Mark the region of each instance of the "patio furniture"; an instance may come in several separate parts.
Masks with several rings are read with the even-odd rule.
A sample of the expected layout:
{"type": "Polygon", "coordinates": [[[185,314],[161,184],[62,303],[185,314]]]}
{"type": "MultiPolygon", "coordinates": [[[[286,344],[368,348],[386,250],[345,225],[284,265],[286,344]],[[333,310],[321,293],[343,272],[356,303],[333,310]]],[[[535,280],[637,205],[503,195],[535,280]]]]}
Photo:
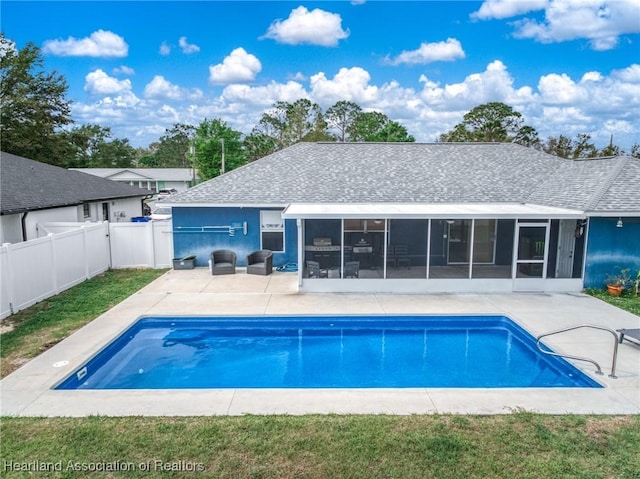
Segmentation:
{"type": "Polygon", "coordinates": [[[404,264],[410,270],[410,259],[408,255],[408,249],[407,245],[399,244],[400,245],[395,245],[394,250],[394,255],[396,266],[398,268],[404,264]]]}
{"type": "Polygon", "coordinates": [[[264,275],[268,275],[272,273],[273,254],[271,250],[259,250],[254,252],[253,252],[247,256],[247,274],[264,275]]]}
{"type": "Polygon", "coordinates": [[[309,278],[328,278],[328,269],[321,269],[319,262],[315,261],[307,260],[306,262],[307,270],[307,274],[309,278]]]}
{"type": "Polygon", "coordinates": [[[236,259],[237,261],[236,253],[230,250],[226,250],[215,250],[211,253],[210,266],[212,275],[235,274],[236,270],[236,259]]]}
{"type": "Polygon", "coordinates": [[[345,262],[344,274],[344,278],[359,278],[359,270],[360,262],[358,261],[347,261],[349,262],[345,262]]]}
{"type": "Polygon", "coordinates": [[[620,337],[619,342],[622,343],[624,339],[634,344],[640,344],[640,329],[618,329],[620,330],[616,330],[620,333],[620,337]],[[624,337],[626,336],[630,337],[634,339],[634,341],[632,341],[627,338],[624,337]]]}
{"type": "Polygon", "coordinates": [[[386,258],[387,267],[392,266],[397,268],[397,264],[395,256],[395,246],[393,245],[388,245],[387,248],[387,260],[386,258]]]}

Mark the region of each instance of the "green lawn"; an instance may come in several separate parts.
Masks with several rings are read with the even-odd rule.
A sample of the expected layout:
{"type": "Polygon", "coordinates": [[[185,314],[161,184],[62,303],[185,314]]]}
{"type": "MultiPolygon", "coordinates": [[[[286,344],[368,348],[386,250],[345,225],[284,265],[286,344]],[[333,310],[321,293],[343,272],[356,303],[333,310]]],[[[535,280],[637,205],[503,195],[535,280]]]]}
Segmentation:
{"type": "Polygon", "coordinates": [[[2,423],[4,477],[112,477],[135,478],[160,477],[190,478],[350,478],[483,479],[638,478],[640,473],[640,418],[631,416],[619,417],[550,416],[517,413],[503,416],[273,416],[157,418],[3,418],[2,423]],[[30,475],[26,472],[6,473],[6,463],[27,463],[34,461],[57,464],[63,470],[30,475]],[[74,472],[75,468],[115,467],[122,472],[74,472]],[[172,473],[163,468],[178,469],[172,473]]]}
{"type": "Polygon", "coordinates": [[[124,269],[120,270],[110,270],[59,294],[17,313],[2,321],[3,332],[0,336],[0,377],[4,377],[32,358],[59,342],[73,332],[88,323],[167,271],[165,270],[141,269],[124,269]]]}
{"type": "MultiPolygon", "coordinates": [[[[151,417],[17,418],[3,417],[0,422],[1,451],[0,476],[10,478],[62,478],[87,477],[146,478],[150,477],[195,478],[437,478],[529,478],[533,479],[582,478],[640,479],[640,416],[550,416],[519,412],[511,415],[489,416],[421,415],[405,416],[363,415],[335,416],[151,417]]],[[[152,270],[118,270],[110,271],[19,313],[2,323],[14,328],[0,336],[0,350],[3,376],[101,314],[163,273],[152,270]]],[[[637,298],[630,298],[630,306],[637,307],[637,298]]]]}
{"type": "Polygon", "coordinates": [[[638,296],[630,289],[626,291],[620,296],[616,297],[609,294],[606,290],[600,289],[587,289],[585,292],[590,295],[615,306],[619,308],[640,316],[640,296],[638,296]]]}

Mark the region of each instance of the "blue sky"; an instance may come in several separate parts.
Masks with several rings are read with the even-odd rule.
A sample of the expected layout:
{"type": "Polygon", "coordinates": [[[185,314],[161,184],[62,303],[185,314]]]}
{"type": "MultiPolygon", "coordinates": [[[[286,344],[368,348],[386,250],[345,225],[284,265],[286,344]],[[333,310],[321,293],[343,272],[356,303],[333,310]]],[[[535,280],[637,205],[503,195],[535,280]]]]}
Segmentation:
{"type": "Polygon", "coordinates": [[[616,144],[627,150],[640,141],[640,0],[489,0],[482,2],[436,1],[366,1],[296,2],[274,1],[119,2],[2,1],[2,32],[20,48],[31,41],[43,50],[46,70],[62,73],[67,79],[75,124],[95,123],[110,128],[116,137],[129,139],[133,146],[148,146],[175,123],[199,124],[203,119],[221,118],[234,128],[248,134],[274,102],[308,98],[326,109],[339,100],[351,100],[367,110],[378,110],[404,125],[418,141],[435,141],[439,134],[450,130],[473,107],[493,100],[507,103],[523,114],[526,123],[536,128],[542,137],[588,133],[599,148],[606,145],[612,133],[616,144]]]}

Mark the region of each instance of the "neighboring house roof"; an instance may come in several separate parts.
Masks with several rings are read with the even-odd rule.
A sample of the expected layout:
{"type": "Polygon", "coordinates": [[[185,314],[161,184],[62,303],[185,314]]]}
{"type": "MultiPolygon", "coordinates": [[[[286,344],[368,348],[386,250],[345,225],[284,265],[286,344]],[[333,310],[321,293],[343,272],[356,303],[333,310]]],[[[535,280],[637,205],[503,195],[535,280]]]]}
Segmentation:
{"type": "Polygon", "coordinates": [[[143,197],[153,193],[149,190],[144,189],[107,180],[76,171],[70,171],[66,169],[32,160],[11,154],[2,152],[0,156],[0,214],[4,215],[51,208],[81,204],[87,202],[133,197],[143,197]]]}
{"type": "Polygon", "coordinates": [[[616,191],[625,190],[626,209],[639,211],[640,191],[637,187],[639,159],[627,157],[579,161],[567,160],[515,144],[499,143],[299,143],[170,197],[172,205],[286,205],[294,203],[321,204],[362,203],[428,204],[447,203],[527,203],[564,208],[594,211],[620,208],[612,201],[616,191]]]}
{"type": "Polygon", "coordinates": [[[189,168],[70,168],[70,170],[82,172],[103,178],[131,181],[147,180],[152,181],[183,181],[187,182],[193,180],[193,169],[189,168]]]}

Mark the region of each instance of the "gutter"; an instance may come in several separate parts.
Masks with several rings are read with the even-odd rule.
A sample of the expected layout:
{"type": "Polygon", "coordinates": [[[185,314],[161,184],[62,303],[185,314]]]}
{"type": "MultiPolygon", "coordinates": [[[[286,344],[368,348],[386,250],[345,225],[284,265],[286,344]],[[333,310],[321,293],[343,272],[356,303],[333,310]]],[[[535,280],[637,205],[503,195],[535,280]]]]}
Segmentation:
{"type": "Polygon", "coordinates": [[[28,212],[24,212],[21,218],[22,239],[23,243],[25,241],[27,241],[26,222],[26,218],[29,212],[27,211],[28,212]]]}

